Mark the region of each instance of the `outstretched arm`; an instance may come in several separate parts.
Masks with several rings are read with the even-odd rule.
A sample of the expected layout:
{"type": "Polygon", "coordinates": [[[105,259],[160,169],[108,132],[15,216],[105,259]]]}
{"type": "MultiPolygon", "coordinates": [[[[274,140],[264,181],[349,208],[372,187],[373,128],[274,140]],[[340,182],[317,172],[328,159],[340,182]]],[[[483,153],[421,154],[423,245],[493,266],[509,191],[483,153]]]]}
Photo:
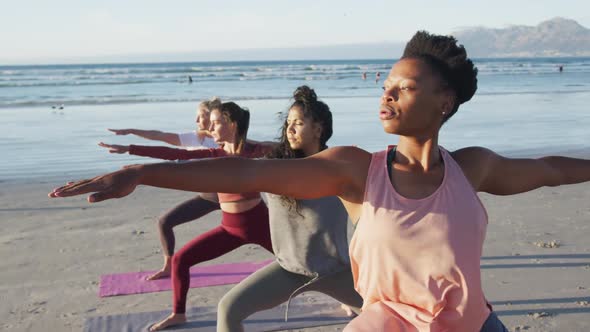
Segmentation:
{"type": "Polygon", "coordinates": [[[463,164],[469,165],[465,174],[471,174],[471,178],[475,188],[480,191],[498,195],[511,195],[530,191],[545,186],[555,186],[580,183],[590,181],[590,160],[556,156],[551,156],[534,159],[516,159],[503,157],[489,150],[481,148],[468,148],[454,152],[460,155],[459,160],[463,160],[463,164]]]}
{"type": "Polygon", "coordinates": [[[190,150],[157,146],[152,146],[130,145],[129,148],[129,154],[147,157],[156,158],[167,160],[182,160],[199,159],[216,157],[225,156],[226,154],[224,150],[220,148],[216,149],[210,149],[190,150]]]}
{"type": "Polygon", "coordinates": [[[53,197],[65,197],[93,193],[89,198],[90,203],[108,199],[122,197],[132,192],[137,185],[141,184],[164,188],[201,192],[225,192],[229,193],[252,192],[268,192],[298,198],[315,198],[335,195],[356,203],[362,202],[367,169],[372,155],[362,150],[351,147],[340,147],[326,150],[308,158],[287,160],[275,159],[270,160],[264,159],[225,158],[209,159],[184,163],[163,163],[132,166],[119,171],[94,178],[77,182],[56,189],[48,196],[53,197]]]}
{"type": "Polygon", "coordinates": [[[181,144],[178,134],[174,133],[165,132],[154,130],[127,129],[107,129],[117,135],[126,135],[130,134],[138,136],[146,139],[160,141],[165,142],[172,145],[180,146],[181,144]]]}
{"type": "Polygon", "coordinates": [[[223,156],[225,155],[224,149],[210,149],[190,150],[157,146],[126,145],[112,145],[101,142],[97,145],[109,149],[109,153],[117,153],[119,154],[128,153],[132,155],[162,159],[167,160],[182,160],[199,159],[223,156]]]}

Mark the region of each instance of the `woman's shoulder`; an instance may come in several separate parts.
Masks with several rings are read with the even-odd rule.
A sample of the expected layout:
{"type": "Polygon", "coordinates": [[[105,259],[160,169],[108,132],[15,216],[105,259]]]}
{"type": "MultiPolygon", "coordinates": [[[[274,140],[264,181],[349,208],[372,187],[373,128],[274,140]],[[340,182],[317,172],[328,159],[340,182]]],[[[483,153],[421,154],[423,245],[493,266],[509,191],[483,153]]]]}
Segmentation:
{"type": "Polygon", "coordinates": [[[364,150],[355,146],[339,146],[335,147],[332,147],[322,151],[308,158],[318,159],[319,160],[337,164],[343,167],[340,169],[345,169],[349,171],[349,174],[365,174],[369,167],[373,158],[373,153],[364,150]]]}
{"type": "Polygon", "coordinates": [[[372,153],[360,148],[353,146],[335,146],[327,149],[315,155],[316,156],[321,156],[325,158],[341,160],[355,160],[359,161],[372,158],[372,153]]]}
{"type": "Polygon", "coordinates": [[[453,160],[458,164],[462,171],[474,188],[479,188],[479,184],[485,176],[494,158],[500,157],[493,151],[484,147],[474,146],[459,149],[449,153],[453,160]]]}
{"type": "Polygon", "coordinates": [[[489,149],[483,147],[477,146],[472,146],[468,147],[465,147],[448,153],[454,160],[460,164],[478,164],[487,160],[491,157],[498,155],[495,152],[489,149]]]}

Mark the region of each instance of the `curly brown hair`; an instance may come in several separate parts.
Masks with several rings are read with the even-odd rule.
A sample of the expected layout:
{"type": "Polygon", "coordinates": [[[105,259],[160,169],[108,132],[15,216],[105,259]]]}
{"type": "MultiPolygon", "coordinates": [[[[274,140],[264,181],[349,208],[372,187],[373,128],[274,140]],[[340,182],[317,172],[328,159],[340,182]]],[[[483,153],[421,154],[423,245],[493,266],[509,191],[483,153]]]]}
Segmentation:
{"type": "MultiPolygon", "coordinates": [[[[305,116],[321,126],[320,146],[321,150],[328,148],[326,144],[333,134],[332,121],[332,114],[327,104],[318,100],[315,91],[308,86],[304,85],[297,88],[293,94],[293,102],[288,109],[289,110],[295,107],[299,108],[305,116]]],[[[302,158],[306,157],[302,151],[292,149],[287,138],[287,133],[288,125],[287,121],[288,111],[286,112],[280,112],[279,116],[283,118],[283,124],[279,138],[278,136],[279,143],[267,156],[268,158],[281,159],[287,159],[302,158]]],[[[296,201],[291,197],[281,196],[283,203],[291,209],[295,208],[297,211],[297,206],[296,201]]]]}

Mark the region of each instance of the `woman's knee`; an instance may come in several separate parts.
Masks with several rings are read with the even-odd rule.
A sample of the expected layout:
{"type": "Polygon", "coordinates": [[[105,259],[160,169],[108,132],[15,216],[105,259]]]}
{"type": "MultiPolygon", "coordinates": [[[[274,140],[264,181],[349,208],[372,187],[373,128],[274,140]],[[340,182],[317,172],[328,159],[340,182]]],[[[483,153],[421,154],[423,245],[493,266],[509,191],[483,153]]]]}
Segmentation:
{"type": "Polygon", "coordinates": [[[343,332],[358,332],[379,331],[387,331],[383,329],[372,324],[371,320],[368,320],[362,313],[353,319],[344,327],[343,332]]]}
{"type": "Polygon", "coordinates": [[[177,252],[172,256],[171,261],[171,265],[172,269],[177,270],[183,267],[185,267],[190,270],[190,266],[191,266],[187,260],[188,259],[188,255],[183,255],[183,253],[181,252],[177,252]]]}
{"type": "Polygon", "coordinates": [[[357,324],[354,319],[346,325],[342,331],[343,332],[353,332],[358,331],[356,324],[357,326],[357,324]]]}
{"type": "Polygon", "coordinates": [[[222,318],[227,321],[230,317],[235,318],[240,315],[239,304],[239,297],[236,296],[230,291],[223,296],[220,300],[218,304],[218,318],[222,318]]]}
{"type": "Polygon", "coordinates": [[[220,320],[220,319],[226,321],[232,305],[232,300],[228,298],[227,294],[226,294],[219,300],[217,308],[217,319],[220,320]]]}
{"type": "Polygon", "coordinates": [[[157,223],[158,228],[161,230],[172,230],[172,229],[174,226],[174,221],[172,217],[168,214],[166,214],[164,215],[159,217],[157,223]]]}
{"type": "Polygon", "coordinates": [[[217,313],[217,330],[222,332],[229,331],[242,331],[242,322],[246,315],[243,310],[240,309],[238,298],[231,291],[224,295],[221,299],[218,304],[217,313]]]}

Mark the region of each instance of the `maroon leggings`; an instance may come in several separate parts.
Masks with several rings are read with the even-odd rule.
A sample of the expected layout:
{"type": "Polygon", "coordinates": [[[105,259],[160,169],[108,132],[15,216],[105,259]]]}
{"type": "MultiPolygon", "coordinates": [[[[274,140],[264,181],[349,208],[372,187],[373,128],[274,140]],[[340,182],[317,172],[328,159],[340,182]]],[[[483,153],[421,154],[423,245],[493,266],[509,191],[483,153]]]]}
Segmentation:
{"type": "Polygon", "coordinates": [[[216,258],[233,250],[245,244],[256,244],[260,245],[272,253],[272,247],[270,237],[268,209],[263,201],[252,209],[239,213],[232,213],[222,212],[222,218],[221,225],[200,235],[189,242],[172,256],[172,271],[171,275],[173,291],[173,313],[185,313],[187,295],[190,284],[190,267],[199,263],[216,258]]]}

